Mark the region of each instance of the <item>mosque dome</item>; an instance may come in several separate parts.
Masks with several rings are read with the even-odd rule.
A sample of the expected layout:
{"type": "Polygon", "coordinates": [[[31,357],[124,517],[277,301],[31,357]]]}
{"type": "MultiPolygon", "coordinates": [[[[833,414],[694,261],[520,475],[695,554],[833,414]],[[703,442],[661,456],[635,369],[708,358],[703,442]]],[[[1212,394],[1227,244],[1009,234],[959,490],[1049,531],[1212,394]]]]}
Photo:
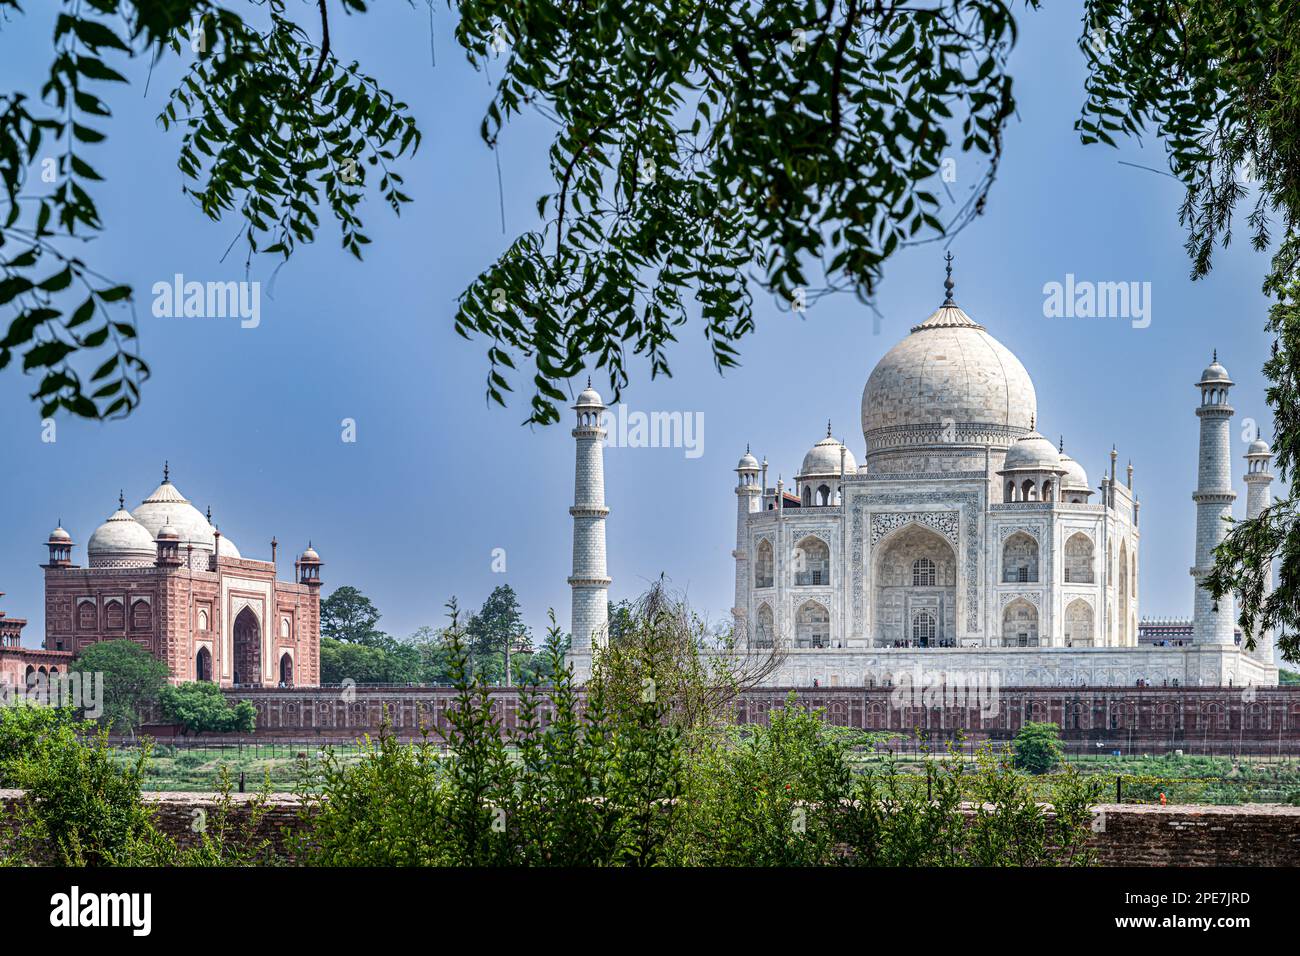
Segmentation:
{"type": "Polygon", "coordinates": [[[1014,442],[1006,454],[1002,471],[1020,470],[1061,471],[1061,458],[1057,448],[1047,439],[1034,430],[1014,442]]]}
{"type": "Polygon", "coordinates": [[[1005,447],[1030,428],[1036,412],[1036,393],[1030,376],[1016,357],[952,301],[950,277],[948,300],[932,315],[911,329],[911,334],[893,347],[875,366],[864,389],[861,408],[863,430],[869,452],[918,444],[980,444],[1005,447]]]}
{"type": "Polygon", "coordinates": [[[855,473],[857,469],[857,462],[851,451],[842,443],[831,435],[831,430],[828,422],[827,436],[816,443],[805,456],[797,478],[812,476],[838,476],[841,471],[841,449],[844,449],[844,468],[846,473],[855,473]]]}
{"type": "Polygon", "coordinates": [[[216,529],[214,528],[214,539],[218,541],[218,553],[219,557],[237,559],[242,558],[242,554],[232,540],[223,534],[218,538],[215,537],[215,533],[216,529]]]}
{"type": "Polygon", "coordinates": [[[1070,456],[1062,452],[1059,457],[1060,467],[1065,473],[1060,485],[1064,489],[1091,490],[1086,472],[1082,465],[1070,456]]]}
{"type": "Polygon", "coordinates": [[[87,553],[91,568],[104,567],[147,566],[153,564],[156,557],[155,536],[122,507],[115,512],[92,534],[87,544],[87,553]]]}
{"type": "MultiPolygon", "coordinates": [[[[170,480],[169,473],[165,468],[163,482],[131,514],[155,538],[164,526],[171,525],[179,534],[182,546],[190,545],[196,550],[210,553],[214,550],[215,530],[207,518],[185,498],[170,480]]],[[[221,539],[220,554],[227,557],[241,557],[233,542],[223,535],[221,539]]]]}

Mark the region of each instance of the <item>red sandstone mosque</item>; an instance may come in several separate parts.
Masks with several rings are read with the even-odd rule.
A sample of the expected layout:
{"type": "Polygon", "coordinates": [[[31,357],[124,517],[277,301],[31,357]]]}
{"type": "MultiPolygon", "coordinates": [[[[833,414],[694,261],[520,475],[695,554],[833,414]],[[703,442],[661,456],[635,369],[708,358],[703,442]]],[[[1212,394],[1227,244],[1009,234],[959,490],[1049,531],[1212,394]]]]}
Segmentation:
{"type": "Polygon", "coordinates": [[[213,681],[224,687],[314,686],[319,685],[320,557],[310,545],[294,563],[294,581],[276,581],[276,540],[271,541],[271,561],[244,558],[231,540],[177,490],[165,465],[162,484],[131,512],[119,495],[119,508],[91,535],[86,546],[87,568],[72,563],[73,537],[60,525],[48,536],[48,561],[45,565],[45,637],[42,649],[21,648],[21,631],[25,621],[0,614],[0,681],[13,685],[65,672],[69,662],[87,647],[100,641],[131,639],[168,665],[170,682],[213,681]]]}

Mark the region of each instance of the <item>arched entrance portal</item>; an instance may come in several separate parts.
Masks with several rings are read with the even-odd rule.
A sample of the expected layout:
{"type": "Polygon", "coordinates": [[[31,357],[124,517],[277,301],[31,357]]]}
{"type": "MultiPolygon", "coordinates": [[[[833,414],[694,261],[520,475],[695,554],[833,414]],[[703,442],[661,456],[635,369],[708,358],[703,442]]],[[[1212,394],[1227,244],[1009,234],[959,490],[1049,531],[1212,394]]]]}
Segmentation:
{"type": "Polygon", "coordinates": [[[872,570],[874,613],[872,626],[874,645],[880,647],[907,646],[956,646],[956,586],[957,560],[955,551],[946,539],[931,529],[917,524],[910,524],[886,536],[875,551],[872,570]]]}
{"type": "Polygon", "coordinates": [[[281,687],[289,687],[293,686],[293,661],[290,653],[284,653],[280,660],[280,673],[279,682],[281,687]]]}
{"type": "Polygon", "coordinates": [[[251,608],[245,607],[236,618],[233,629],[233,658],[234,664],[233,683],[238,684],[259,685],[261,681],[261,629],[257,619],[251,608]]]}
{"type": "Polygon", "coordinates": [[[195,657],[195,681],[206,682],[212,681],[212,668],[210,651],[205,647],[201,647],[198,651],[195,657]]]}

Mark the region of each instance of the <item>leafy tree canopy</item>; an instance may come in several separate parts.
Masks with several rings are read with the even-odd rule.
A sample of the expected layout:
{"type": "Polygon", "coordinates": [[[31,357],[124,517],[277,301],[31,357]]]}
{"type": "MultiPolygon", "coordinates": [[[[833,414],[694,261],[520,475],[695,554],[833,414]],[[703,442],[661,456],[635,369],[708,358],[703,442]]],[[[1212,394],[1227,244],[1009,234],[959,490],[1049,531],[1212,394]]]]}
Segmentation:
{"type": "Polygon", "coordinates": [[[253,733],[256,725],[256,708],[248,701],[229,704],[218,685],[208,682],[192,682],[174,686],[164,687],[159,698],[161,712],[166,720],[180,724],[184,733],[253,733]]]}
{"type": "Polygon", "coordinates": [[[95,643],[83,651],[69,669],[86,674],[100,674],[103,688],[103,711],[99,721],[102,726],[118,733],[133,733],[140,724],[144,710],[157,699],[168,678],[168,667],[135,641],[122,639],[95,643]]]}
{"type": "Polygon", "coordinates": [[[339,641],[373,646],[381,642],[385,636],[375,628],[382,615],[370,599],[353,586],[341,586],[333,591],[321,604],[321,635],[339,641]]]}
{"type": "MultiPolygon", "coordinates": [[[[21,357],[23,371],[40,376],[34,397],[45,416],[61,410],[90,419],[128,414],[137,404],[149,368],[137,350],[132,289],[98,274],[77,251],[105,228],[95,198],[104,181],[90,161],[89,148],[106,140],[113,88],[128,81],[124,71],[130,59],[182,58],[186,72],[158,116],[161,128],[180,132],[179,168],[184,178],[183,190],[209,219],[238,216],[248,252],[286,260],[299,244],[313,241],[320,223],[316,208],[326,206],[340,228],[343,246],[359,258],[367,241],[357,207],[372,189],[396,212],[409,200],[389,163],[418,148],[420,136],[405,108],[354,62],[344,64],[331,49],[327,8],[332,5],[348,13],[365,12],[364,0],[317,0],[315,37],[288,12],[286,0],[234,3],[194,0],[62,0],[53,33],[53,59],[41,90],[0,90],[0,320],[8,315],[7,332],[0,339],[0,369],[21,357]],[[55,168],[42,168],[47,155],[55,168]]],[[[0,0],[0,20],[22,12],[21,0],[0,0]]]]}

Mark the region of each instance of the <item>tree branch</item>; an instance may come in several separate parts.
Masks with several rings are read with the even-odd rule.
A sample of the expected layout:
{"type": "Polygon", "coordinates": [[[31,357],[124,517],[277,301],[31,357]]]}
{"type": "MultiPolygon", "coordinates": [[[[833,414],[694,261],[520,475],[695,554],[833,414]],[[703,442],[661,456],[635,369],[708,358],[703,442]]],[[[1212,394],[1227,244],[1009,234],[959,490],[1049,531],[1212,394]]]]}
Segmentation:
{"type": "Polygon", "coordinates": [[[318,0],[318,6],[320,14],[322,29],[322,41],[318,61],[305,89],[309,95],[314,88],[321,74],[330,51],[331,44],[326,0],[318,0]]]}

